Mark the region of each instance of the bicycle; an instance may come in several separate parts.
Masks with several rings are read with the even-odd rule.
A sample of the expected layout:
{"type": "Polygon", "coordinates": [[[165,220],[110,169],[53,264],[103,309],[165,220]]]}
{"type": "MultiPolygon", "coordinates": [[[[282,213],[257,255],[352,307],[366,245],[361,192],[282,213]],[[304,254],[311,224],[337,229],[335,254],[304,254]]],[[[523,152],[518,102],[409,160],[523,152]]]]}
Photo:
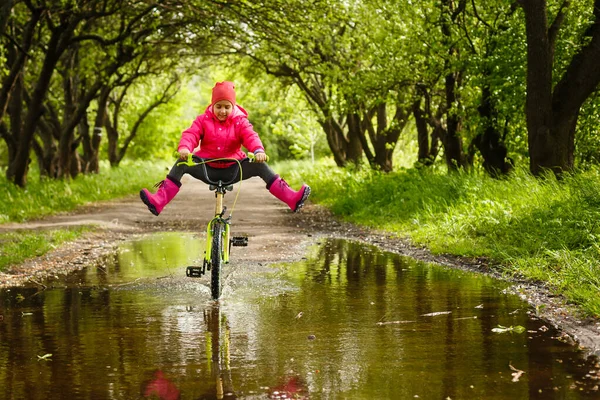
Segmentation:
{"type": "MultiPolygon", "coordinates": [[[[184,164],[188,166],[193,166],[202,165],[204,176],[209,184],[209,190],[215,191],[216,202],[215,203],[215,215],[207,224],[207,235],[206,244],[202,266],[187,266],[186,271],[186,277],[198,278],[204,276],[207,270],[211,272],[210,286],[212,299],[216,300],[220,298],[221,294],[221,274],[222,264],[229,264],[230,250],[231,246],[239,246],[243,247],[248,245],[248,236],[230,236],[232,213],[239,194],[239,189],[230,214],[226,218],[225,215],[227,208],[224,204],[224,197],[227,191],[233,191],[233,184],[240,178],[241,183],[241,164],[240,160],[229,158],[207,159],[203,159],[199,162],[193,161],[193,156],[191,153],[186,161],[182,161],[178,165],[184,164]],[[230,181],[224,182],[220,180],[216,181],[212,181],[208,175],[206,164],[214,161],[231,161],[237,163],[238,170],[233,174],[234,178],[230,181]]],[[[251,153],[247,153],[252,163],[255,156],[251,153]]]]}

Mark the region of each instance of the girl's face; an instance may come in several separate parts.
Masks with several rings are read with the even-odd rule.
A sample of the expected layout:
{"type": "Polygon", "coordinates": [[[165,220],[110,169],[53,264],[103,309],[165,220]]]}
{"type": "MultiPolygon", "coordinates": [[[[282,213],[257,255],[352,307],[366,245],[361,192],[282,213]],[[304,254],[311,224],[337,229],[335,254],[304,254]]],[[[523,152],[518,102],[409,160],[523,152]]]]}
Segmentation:
{"type": "Polygon", "coordinates": [[[233,110],[233,104],[227,100],[223,100],[216,102],[213,106],[213,112],[217,117],[220,121],[225,121],[229,115],[230,115],[233,110]]]}

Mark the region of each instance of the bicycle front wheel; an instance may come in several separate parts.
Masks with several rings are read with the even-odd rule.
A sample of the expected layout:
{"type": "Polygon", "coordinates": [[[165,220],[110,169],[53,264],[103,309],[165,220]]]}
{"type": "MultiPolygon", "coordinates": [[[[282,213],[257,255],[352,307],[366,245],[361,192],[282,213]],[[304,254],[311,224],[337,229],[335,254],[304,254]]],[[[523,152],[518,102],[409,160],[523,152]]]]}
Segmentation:
{"type": "Polygon", "coordinates": [[[211,263],[211,294],[213,299],[218,299],[221,294],[221,284],[220,280],[221,276],[221,271],[223,248],[223,237],[224,227],[222,223],[216,222],[213,223],[212,234],[211,263]]]}

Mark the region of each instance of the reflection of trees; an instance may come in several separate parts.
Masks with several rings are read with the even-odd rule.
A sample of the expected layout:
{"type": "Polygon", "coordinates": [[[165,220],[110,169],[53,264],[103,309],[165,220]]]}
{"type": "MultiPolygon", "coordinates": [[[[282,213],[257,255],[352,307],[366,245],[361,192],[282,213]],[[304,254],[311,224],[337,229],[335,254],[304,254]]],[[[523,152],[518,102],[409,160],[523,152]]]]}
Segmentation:
{"type": "MultiPolygon", "coordinates": [[[[329,240],[304,262],[289,268],[290,277],[300,290],[273,297],[259,297],[259,302],[245,301],[227,305],[228,320],[213,307],[196,312],[171,299],[173,293],[127,287],[113,289],[76,287],[62,290],[23,289],[0,292],[0,385],[9,398],[46,399],[48,393],[80,393],[82,398],[107,398],[115,387],[123,388],[115,398],[139,398],[139,383],[147,380],[151,372],[161,367],[188,398],[215,397],[217,393],[233,392],[233,382],[240,388],[275,387],[289,376],[300,376],[312,391],[350,398],[413,398],[416,393],[422,398],[498,398],[498,393],[506,394],[505,398],[523,398],[523,384],[510,384],[509,363],[528,372],[520,380],[529,384],[531,396],[550,376],[560,389],[554,398],[563,398],[573,380],[564,375],[581,376],[566,357],[573,357],[572,349],[550,340],[528,343],[527,335],[492,334],[490,329],[499,325],[521,325],[536,331],[541,322],[530,322],[522,311],[512,316],[511,311],[524,306],[513,297],[500,295],[487,278],[425,265],[372,247],[341,240],[329,240]],[[452,314],[425,318],[422,314],[452,310],[452,314]],[[377,322],[417,321],[413,323],[378,326],[377,322]],[[38,361],[37,356],[52,353],[52,362],[38,361]],[[556,362],[556,358],[566,360],[562,366],[556,362]]],[[[191,304],[198,303],[195,292],[189,294],[191,304]]]]}
{"type": "MultiPolygon", "coordinates": [[[[282,299],[286,315],[303,311],[303,316],[292,328],[302,334],[284,333],[281,341],[275,342],[267,338],[274,332],[265,332],[262,341],[274,347],[269,349],[269,357],[275,360],[293,358],[304,372],[309,371],[319,362],[324,374],[309,377],[312,384],[329,393],[350,393],[359,389],[362,396],[379,396],[378,390],[386,387],[401,373],[405,384],[394,386],[394,396],[410,398],[417,394],[431,398],[470,398],[468,381],[478,386],[477,396],[496,396],[499,386],[509,382],[485,383],[486,376],[496,376],[503,371],[509,378],[508,363],[525,363],[529,355],[520,350],[507,355],[506,348],[521,348],[527,337],[493,336],[491,329],[499,324],[524,325],[527,318],[523,313],[513,316],[506,314],[519,306],[517,299],[499,294],[488,278],[419,263],[396,254],[383,252],[374,247],[348,241],[332,239],[323,243],[303,265],[305,269],[292,272],[303,289],[295,296],[282,299]],[[311,354],[326,354],[326,360],[316,360],[310,355],[290,353],[290,341],[302,340],[312,332],[318,337],[311,347],[311,354]],[[416,321],[410,324],[376,326],[381,321],[416,321]],[[450,310],[451,314],[428,317],[422,315],[450,310]],[[421,386],[422,379],[431,379],[431,384],[421,386]],[[474,308],[484,302],[489,309],[474,308]]],[[[502,391],[518,390],[511,387],[502,391]]],[[[549,359],[543,356],[543,363],[549,359]]]]}
{"type": "MultiPolygon", "coordinates": [[[[35,289],[24,289],[17,291],[0,291],[0,302],[10,313],[3,312],[3,320],[0,324],[0,386],[7,398],[39,400],[51,398],[107,398],[114,388],[119,388],[119,398],[139,398],[139,385],[145,378],[144,373],[155,368],[180,353],[183,343],[174,335],[169,335],[169,321],[161,315],[165,305],[152,300],[152,295],[135,291],[116,291],[75,287],[61,290],[48,290],[40,293],[35,289]],[[40,361],[37,356],[52,354],[51,361],[40,361]],[[171,342],[166,345],[159,342],[163,336],[171,336],[171,342]],[[20,302],[16,301],[17,293],[25,299],[20,302]]],[[[193,335],[197,338],[202,329],[196,328],[193,335]]]]}

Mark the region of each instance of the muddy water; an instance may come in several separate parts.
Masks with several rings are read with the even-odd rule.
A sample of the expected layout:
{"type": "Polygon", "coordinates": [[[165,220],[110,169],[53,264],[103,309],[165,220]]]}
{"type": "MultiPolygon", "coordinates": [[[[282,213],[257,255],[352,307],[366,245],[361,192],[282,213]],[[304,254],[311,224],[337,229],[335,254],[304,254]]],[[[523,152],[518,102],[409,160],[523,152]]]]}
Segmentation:
{"type": "Polygon", "coordinates": [[[211,301],[206,279],[192,280],[184,276],[184,266],[194,264],[203,244],[195,237],[172,233],[125,244],[118,254],[41,292],[33,288],[0,291],[0,399],[136,399],[159,392],[164,399],[250,398],[381,399],[600,399],[596,384],[600,368],[565,343],[516,296],[505,293],[506,284],[485,277],[418,262],[352,242],[330,239],[315,247],[302,262],[286,265],[228,266],[223,299],[217,304],[211,301]]]}

